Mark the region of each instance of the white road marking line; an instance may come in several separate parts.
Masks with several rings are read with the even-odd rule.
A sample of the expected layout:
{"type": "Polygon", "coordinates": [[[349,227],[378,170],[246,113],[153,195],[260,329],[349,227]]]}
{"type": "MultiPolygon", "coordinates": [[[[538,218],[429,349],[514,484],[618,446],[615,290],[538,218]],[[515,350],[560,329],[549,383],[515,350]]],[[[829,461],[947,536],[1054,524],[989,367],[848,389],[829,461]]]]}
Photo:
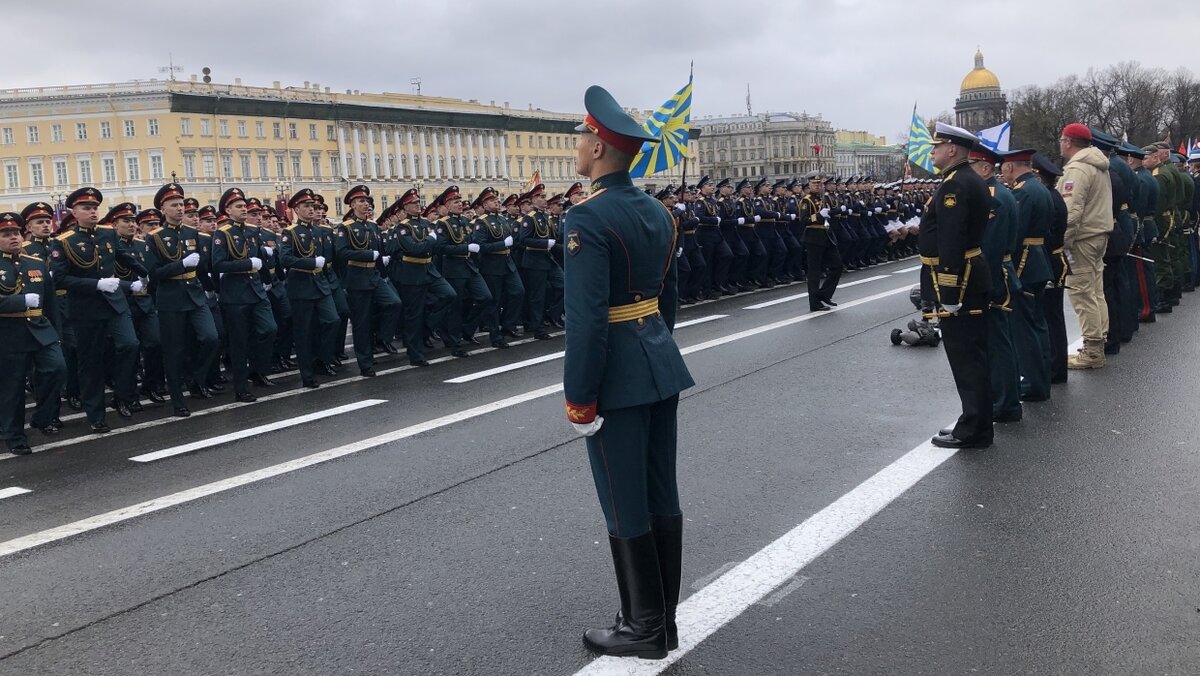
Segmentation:
{"type": "MultiPolygon", "coordinates": [[[[482,371],[445,380],[443,382],[451,384],[462,384],[531,366],[556,360],[565,356],[565,352],[560,351],[545,355],[507,364],[482,371]]],[[[676,329],[717,320],[729,315],[711,315],[676,324],[676,329]]]]}
{"type": "Polygon", "coordinates": [[[346,456],[520,404],[562,391],[562,385],[558,384],[534,390],[413,425],[397,430],[264,468],[150,500],[67,524],[0,543],[0,558],[140,516],[199,499],[217,493],[346,456]]]}
{"type": "MultiPolygon", "coordinates": [[[[805,292],[800,294],[785,297],[749,306],[742,308],[745,310],[757,310],[808,297],[809,293],[805,292]]],[[[838,289],[846,288],[874,281],[885,279],[889,279],[891,275],[877,275],[874,276],[841,284],[839,284],[838,289]]]]}
{"type": "Polygon", "coordinates": [[[797,574],[811,562],[855,530],[955,454],[955,450],[938,448],[927,442],[915,448],[682,602],[677,611],[679,649],[671,652],[666,659],[654,661],[606,657],[599,658],[577,672],[575,676],[624,675],[648,676],[661,673],[709,637],[797,574]]]}
{"type": "MultiPolygon", "coordinates": [[[[366,439],[190,489],[98,515],[68,524],[0,543],[0,558],[5,556],[187,502],[227,490],[359,452],[560,392],[564,386],[560,383],[527,392],[366,439]]],[[[681,352],[688,354],[802,322],[827,313],[809,313],[789,319],[772,323],[686,348],[681,352]]],[[[843,304],[834,311],[845,309],[908,291],[908,287],[901,287],[843,304]]],[[[298,391],[276,395],[283,396],[302,392],[298,391]]],[[[779,585],[775,583],[764,594],[779,585]]]]}
{"type": "Polygon", "coordinates": [[[846,301],[829,311],[821,312],[813,312],[757,327],[711,340],[681,349],[684,355],[707,349],[776,329],[789,326],[819,317],[833,314],[837,312],[893,295],[908,292],[909,286],[889,290],[851,301],[846,301]]]}
{"type": "Polygon", "coordinates": [[[33,492],[28,489],[17,487],[10,487],[8,488],[0,489],[0,499],[4,499],[21,495],[33,492]]]}
{"type": "Polygon", "coordinates": [[[917,266],[911,267],[898,270],[891,273],[892,275],[896,275],[908,273],[920,270],[923,266],[919,265],[917,266]]]}
{"type": "Polygon", "coordinates": [[[385,403],[388,400],[376,399],[365,400],[292,418],[241,430],[226,434],[159,450],[129,458],[132,461],[145,463],[179,455],[229,442],[318,420],[385,403]]]}

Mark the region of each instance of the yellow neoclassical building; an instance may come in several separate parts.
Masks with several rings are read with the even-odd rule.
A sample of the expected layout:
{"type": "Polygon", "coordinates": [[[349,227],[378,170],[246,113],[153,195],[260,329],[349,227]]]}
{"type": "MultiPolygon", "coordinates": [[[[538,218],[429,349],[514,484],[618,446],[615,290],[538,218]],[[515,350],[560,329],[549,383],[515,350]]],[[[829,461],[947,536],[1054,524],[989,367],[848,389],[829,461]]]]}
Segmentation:
{"type": "Polygon", "coordinates": [[[523,189],[537,170],[550,192],[561,191],[575,181],[575,128],[583,115],[410,94],[337,92],[307,82],[301,87],[266,87],[167,80],[0,90],[0,210],[18,210],[34,200],[55,201],[79,186],[100,187],[108,205],[126,200],[148,208],[157,188],[174,177],[203,204],[215,204],[223,190],[235,185],[267,202],[307,186],[325,195],[332,208],[341,213],[340,197],[352,184],[366,183],[383,207],[411,187],[419,187],[426,201],[453,183],[470,197],[487,185],[506,193],[523,189]]]}

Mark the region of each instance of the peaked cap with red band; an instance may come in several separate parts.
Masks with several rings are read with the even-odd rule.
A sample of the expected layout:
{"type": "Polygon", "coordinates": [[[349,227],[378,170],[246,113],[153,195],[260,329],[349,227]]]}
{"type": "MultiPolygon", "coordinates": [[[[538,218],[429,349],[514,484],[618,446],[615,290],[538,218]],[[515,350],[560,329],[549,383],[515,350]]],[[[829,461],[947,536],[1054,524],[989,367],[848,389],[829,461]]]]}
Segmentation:
{"type": "Polygon", "coordinates": [[[607,90],[597,85],[592,85],[586,90],[584,104],[587,114],[583,124],[576,127],[576,131],[594,133],[606,143],[623,153],[632,156],[639,152],[644,142],[655,143],[661,141],[645,130],[640,124],[624,111],[607,90]]]}

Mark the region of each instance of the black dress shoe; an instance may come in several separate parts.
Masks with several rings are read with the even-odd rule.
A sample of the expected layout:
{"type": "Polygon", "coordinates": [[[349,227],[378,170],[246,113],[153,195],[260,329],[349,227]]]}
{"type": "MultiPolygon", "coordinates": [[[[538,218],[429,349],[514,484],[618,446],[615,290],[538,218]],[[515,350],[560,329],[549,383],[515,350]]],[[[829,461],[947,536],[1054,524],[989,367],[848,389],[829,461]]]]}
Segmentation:
{"type": "Polygon", "coordinates": [[[399,350],[392,341],[381,341],[383,351],[388,354],[398,354],[399,350]]]}
{"type": "Polygon", "coordinates": [[[548,333],[544,332],[535,333],[535,338],[538,340],[551,340],[552,336],[548,333]]]}
{"type": "Polygon", "coordinates": [[[227,377],[223,373],[218,373],[214,380],[214,383],[209,387],[215,391],[219,391],[216,386],[223,386],[229,382],[227,377]]]}
{"type": "Polygon", "coordinates": [[[128,404],[129,412],[136,413],[144,412],[144,408],[139,401],[133,401],[128,404]]]}
{"type": "Polygon", "coordinates": [[[10,453],[20,456],[24,455],[28,455],[32,453],[32,449],[27,445],[19,445],[9,449],[10,453]]]}
{"type": "Polygon", "coordinates": [[[59,434],[61,431],[61,426],[57,426],[51,423],[44,426],[36,428],[43,434],[49,436],[53,436],[59,434]]]}
{"type": "Polygon", "coordinates": [[[499,349],[507,349],[511,346],[506,341],[502,340],[497,340],[491,342],[492,347],[499,349]]]}
{"type": "Polygon", "coordinates": [[[482,342],[473,335],[468,336],[462,336],[462,342],[469,343],[475,345],[482,345],[482,342]]]}
{"type": "Polygon", "coordinates": [[[824,312],[831,311],[833,308],[827,305],[821,304],[823,305],[816,306],[810,305],[810,312],[824,312]]]}
{"type": "Polygon", "coordinates": [[[1153,312],[1159,314],[1169,314],[1173,312],[1173,307],[1170,305],[1165,303],[1154,308],[1153,312]]]}
{"type": "Polygon", "coordinates": [[[258,397],[248,392],[243,392],[235,394],[235,401],[239,402],[248,403],[256,402],[258,397]]]}
{"type": "Polygon", "coordinates": [[[60,430],[64,427],[64,422],[58,417],[56,417],[51,420],[51,424],[55,426],[60,430]]]}
{"type": "Polygon", "coordinates": [[[417,367],[429,367],[431,363],[426,360],[422,359],[420,360],[410,360],[410,365],[417,367]]]}
{"type": "Polygon", "coordinates": [[[433,349],[435,346],[431,337],[427,337],[423,339],[423,344],[426,349],[433,349]]]}
{"type": "Polygon", "coordinates": [[[319,383],[314,379],[310,379],[306,380],[302,380],[302,387],[309,389],[315,389],[319,387],[319,383]]]}
{"type": "Polygon", "coordinates": [[[81,399],[77,396],[68,396],[66,400],[67,407],[75,411],[82,411],[82,404],[81,399]]]}
{"type": "Polygon", "coordinates": [[[126,419],[132,419],[132,412],[129,405],[124,402],[115,399],[110,402],[110,407],[114,409],[121,418],[126,419]]]}
{"type": "Polygon", "coordinates": [[[152,389],[145,388],[139,391],[140,395],[144,396],[154,403],[164,403],[166,400],[162,393],[152,389]]]}
{"type": "Polygon", "coordinates": [[[376,377],[377,375],[373,369],[369,368],[360,370],[360,375],[363,377],[376,377]]]}
{"type": "Polygon", "coordinates": [[[218,380],[211,383],[205,386],[212,394],[216,394],[224,392],[225,386],[222,382],[218,380]]]}
{"type": "Polygon", "coordinates": [[[1151,311],[1148,316],[1148,317],[1140,319],[1140,323],[1154,323],[1157,321],[1155,315],[1153,311],[1151,311]]]}
{"type": "Polygon", "coordinates": [[[828,306],[837,307],[839,303],[833,302],[834,301],[827,299],[825,299],[821,301],[828,306]]]}
{"type": "Polygon", "coordinates": [[[349,358],[346,352],[340,352],[334,355],[335,359],[341,361],[345,361],[349,358]]]}
{"type": "Polygon", "coordinates": [[[522,334],[512,329],[502,329],[502,335],[513,338],[521,338],[522,334]]]}
{"type": "Polygon", "coordinates": [[[96,423],[91,424],[90,428],[93,433],[104,434],[111,432],[111,429],[104,420],[96,423]]]}
{"type": "Polygon", "coordinates": [[[328,364],[323,364],[315,369],[316,372],[322,374],[329,376],[334,376],[338,375],[338,371],[332,366],[328,364]]]}
{"type": "Polygon", "coordinates": [[[191,398],[199,400],[209,399],[213,398],[213,394],[205,387],[194,384],[188,388],[191,398]]]}
{"type": "Polygon", "coordinates": [[[271,388],[279,386],[266,376],[255,373],[250,376],[250,381],[261,387],[271,388]]]}
{"type": "Polygon", "coordinates": [[[452,350],[451,355],[458,358],[467,358],[471,355],[463,348],[459,347],[452,350]]]}
{"type": "Polygon", "coordinates": [[[982,449],[992,446],[992,440],[963,440],[959,439],[952,434],[940,434],[931,439],[931,443],[935,446],[943,448],[964,449],[982,449]]]}
{"type": "Polygon", "coordinates": [[[177,406],[173,408],[173,417],[189,417],[191,414],[190,410],[185,406],[177,406]]]}

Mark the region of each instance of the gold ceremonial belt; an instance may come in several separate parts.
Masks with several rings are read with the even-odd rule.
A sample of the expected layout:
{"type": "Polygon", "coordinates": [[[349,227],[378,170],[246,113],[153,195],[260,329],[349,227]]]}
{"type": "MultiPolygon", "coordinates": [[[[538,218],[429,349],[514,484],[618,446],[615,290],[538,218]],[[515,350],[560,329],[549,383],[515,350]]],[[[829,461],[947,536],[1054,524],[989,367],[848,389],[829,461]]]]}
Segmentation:
{"type": "Polygon", "coordinates": [[[356,261],[352,260],[347,262],[348,265],[352,267],[365,268],[375,268],[376,264],[374,261],[370,262],[356,261]]]}
{"type": "Polygon", "coordinates": [[[0,313],[0,318],[34,318],[43,316],[43,310],[40,308],[26,309],[25,311],[12,313],[0,313]]]}
{"type": "Polygon", "coordinates": [[[502,255],[506,256],[510,255],[510,250],[504,249],[505,250],[497,251],[487,252],[488,254],[493,255],[502,255]]]}
{"type": "Polygon", "coordinates": [[[653,297],[634,303],[620,306],[610,307],[608,311],[608,323],[617,323],[631,321],[640,319],[657,314],[659,313],[658,301],[658,297],[653,297]]]}
{"type": "Polygon", "coordinates": [[[1045,245],[1045,239],[1040,237],[1035,237],[1033,238],[1026,238],[1022,240],[1022,244],[1025,246],[1045,245]]]}
{"type": "Polygon", "coordinates": [[[315,275],[323,273],[323,269],[317,268],[312,269],[296,268],[289,268],[289,271],[293,271],[298,272],[315,275]]]}
{"type": "Polygon", "coordinates": [[[1002,262],[1012,262],[1013,259],[1011,254],[1005,254],[1002,259],[1002,262]]]}
{"type": "Polygon", "coordinates": [[[168,279],[175,280],[185,280],[192,279],[196,278],[196,271],[190,271],[181,275],[173,276],[168,279]]]}
{"type": "Polygon", "coordinates": [[[432,257],[420,257],[402,256],[402,261],[407,263],[420,264],[427,264],[432,262],[432,257]]]}
{"type": "Polygon", "coordinates": [[[58,296],[64,296],[68,293],[66,289],[56,289],[55,293],[57,297],[58,296]]]}

